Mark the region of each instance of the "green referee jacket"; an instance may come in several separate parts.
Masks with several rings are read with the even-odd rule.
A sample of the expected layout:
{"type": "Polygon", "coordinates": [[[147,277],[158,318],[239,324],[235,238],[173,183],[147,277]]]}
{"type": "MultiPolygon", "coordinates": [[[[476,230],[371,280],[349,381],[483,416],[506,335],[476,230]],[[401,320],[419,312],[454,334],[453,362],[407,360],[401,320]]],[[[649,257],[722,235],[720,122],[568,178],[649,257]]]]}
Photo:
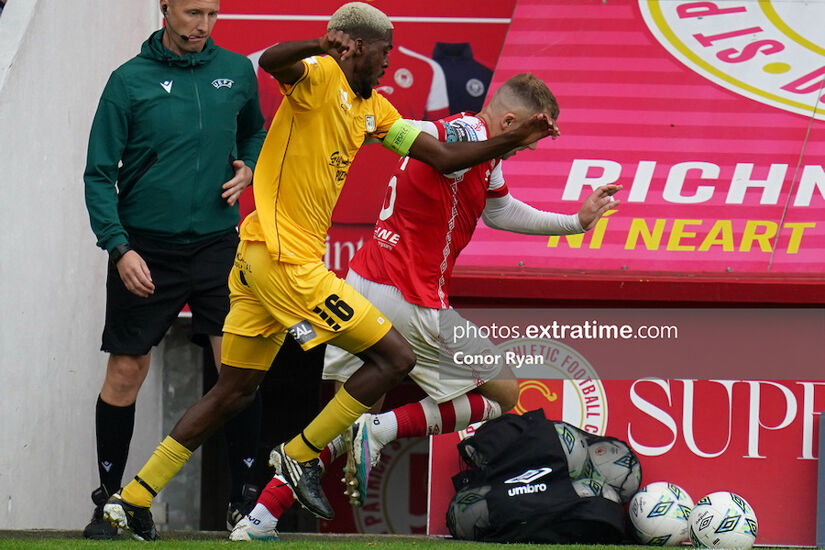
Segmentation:
{"type": "Polygon", "coordinates": [[[240,159],[253,169],[265,137],[254,69],[247,58],[216,46],[210,38],[202,52],[180,57],[162,46],[163,29],[152,34],[143,45],[140,53],[112,73],[104,90],[91,128],[84,179],[86,204],[98,245],[108,251],[127,241],[131,232],[175,243],[195,242],[226,231],[237,225],[240,217],[237,203],[230,207],[221,196],[222,186],[234,176],[231,160],[240,159]]]}

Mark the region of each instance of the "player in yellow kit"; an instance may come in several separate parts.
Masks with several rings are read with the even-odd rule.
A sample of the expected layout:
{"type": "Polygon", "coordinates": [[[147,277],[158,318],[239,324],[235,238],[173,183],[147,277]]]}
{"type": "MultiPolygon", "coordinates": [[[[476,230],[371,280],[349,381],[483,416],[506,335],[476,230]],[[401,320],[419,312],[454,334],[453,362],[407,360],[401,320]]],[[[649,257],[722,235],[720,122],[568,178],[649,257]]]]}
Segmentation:
{"type": "Polygon", "coordinates": [[[374,306],[324,266],[322,259],[332,212],[354,156],[366,138],[375,138],[397,153],[422,160],[443,173],[469,167],[559,132],[548,115],[536,115],[520,128],[484,142],[444,143],[418,130],[415,124],[404,120],[383,96],[371,93],[387,66],[392,43],[392,25],[384,13],[365,3],[355,2],[343,6],[332,15],[325,35],[317,39],[279,43],[261,55],[260,66],[278,80],[285,98],[275,117],[256,168],[254,186],[256,209],[241,225],[241,241],[230,278],[231,308],[225,322],[220,375],[216,386],[187,411],[132,482],[103,507],[106,518],[141,539],[155,532],[148,507],[152,499],[212,432],[247,405],[289,331],[305,350],[328,341],[358,356],[365,362],[299,436],[273,450],[271,460],[277,471],[286,478],[301,504],[319,517],[330,519],[333,513],[320,487],[322,471],[317,457],[321,449],[351,424],[414,367],[415,357],[409,345],[374,306]]]}

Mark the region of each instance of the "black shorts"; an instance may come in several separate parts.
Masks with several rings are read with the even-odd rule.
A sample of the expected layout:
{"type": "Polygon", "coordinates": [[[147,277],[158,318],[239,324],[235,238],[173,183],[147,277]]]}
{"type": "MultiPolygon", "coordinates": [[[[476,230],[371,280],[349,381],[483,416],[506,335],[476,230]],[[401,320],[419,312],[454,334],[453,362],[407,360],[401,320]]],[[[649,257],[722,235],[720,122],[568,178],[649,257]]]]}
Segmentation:
{"type": "Polygon", "coordinates": [[[187,302],[192,313],[192,325],[193,341],[206,346],[208,335],[221,335],[224,320],[229,310],[228,277],[232,267],[239,239],[236,230],[217,237],[192,244],[173,244],[130,234],[130,245],[147,263],[156,290],[147,298],[139,297],[126,289],[115,266],[110,263],[108,268],[106,313],[101,350],[110,353],[124,355],[143,355],[160,342],[173,321],[187,302]]]}

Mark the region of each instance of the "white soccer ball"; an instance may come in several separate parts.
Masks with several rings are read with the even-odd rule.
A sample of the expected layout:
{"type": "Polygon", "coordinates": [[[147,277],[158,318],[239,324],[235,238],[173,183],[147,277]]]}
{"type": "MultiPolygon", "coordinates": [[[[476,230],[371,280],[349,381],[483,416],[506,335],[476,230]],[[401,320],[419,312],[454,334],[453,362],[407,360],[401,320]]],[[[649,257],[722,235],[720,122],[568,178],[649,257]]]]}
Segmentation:
{"type": "Polygon", "coordinates": [[[600,496],[617,503],[621,503],[619,495],[613,487],[598,480],[590,478],[584,478],[572,482],[573,488],[581,498],[600,496]]]}
{"type": "Polygon", "coordinates": [[[628,512],[637,539],[644,544],[662,546],[673,546],[681,544],[689,540],[689,518],[693,505],[693,501],[684,489],[674,484],[665,482],[655,482],[644,487],[631,498],[629,505],[628,512]]]}
{"type": "Polygon", "coordinates": [[[610,439],[594,442],[588,446],[588,457],[593,469],[590,476],[596,479],[603,480],[617,490],[623,502],[627,502],[638,491],[641,481],[641,468],[638,460],[627,445],[623,441],[610,439]]]}
{"type": "Polygon", "coordinates": [[[492,488],[488,485],[475,488],[465,488],[458,491],[449,504],[446,522],[451,535],[457,539],[468,540],[478,540],[490,527],[489,512],[486,499],[486,495],[492,488]]]}
{"type": "Polygon", "coordinates": [[[566,457],[570,478],[575,479],[581,476],[588,457],[587,444],[585,438],[575,429],[563,422],[555,422],[554,425],[566,457]]]}
{"type": "Polygon", "coordinates": [[[743,549],[750,549],[756,540],[758,526],[756,516],[751,506],[740,496],[734,493],[724,491],[712,493],[700,499],[693,508],[689,518],[690,530],[690,538],[694,545],[710,548],[743,549]]]}

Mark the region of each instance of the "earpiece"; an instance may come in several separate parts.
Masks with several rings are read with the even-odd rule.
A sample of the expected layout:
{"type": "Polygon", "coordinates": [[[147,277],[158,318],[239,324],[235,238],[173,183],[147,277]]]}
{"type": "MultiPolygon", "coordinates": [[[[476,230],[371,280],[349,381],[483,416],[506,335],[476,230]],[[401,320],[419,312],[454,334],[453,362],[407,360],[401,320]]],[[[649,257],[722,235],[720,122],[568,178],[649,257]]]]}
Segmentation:
{"type": "Polygon", "coordinates": [[[168,5],[163,5],[162,7],[162,11],[165,17],[168,9],[168,5]]]}

